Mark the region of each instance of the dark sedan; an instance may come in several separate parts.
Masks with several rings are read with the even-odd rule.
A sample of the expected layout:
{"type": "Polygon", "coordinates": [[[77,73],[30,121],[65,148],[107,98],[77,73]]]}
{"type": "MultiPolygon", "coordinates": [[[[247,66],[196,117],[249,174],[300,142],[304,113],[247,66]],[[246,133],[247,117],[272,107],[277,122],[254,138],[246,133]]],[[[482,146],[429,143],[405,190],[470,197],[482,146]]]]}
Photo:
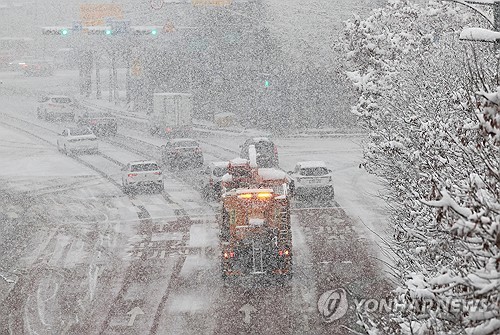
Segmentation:
{"type": "Polygon", "coordinates": [[[173,167],[185,167],[189,166],[196,167],[202,167],[204,160],[202,151],[200,146],[198,142],[192,139],[184,138],[170,139],[166,144],[162,146],[161,151],[161,159],[164,164],[173,167]]]}

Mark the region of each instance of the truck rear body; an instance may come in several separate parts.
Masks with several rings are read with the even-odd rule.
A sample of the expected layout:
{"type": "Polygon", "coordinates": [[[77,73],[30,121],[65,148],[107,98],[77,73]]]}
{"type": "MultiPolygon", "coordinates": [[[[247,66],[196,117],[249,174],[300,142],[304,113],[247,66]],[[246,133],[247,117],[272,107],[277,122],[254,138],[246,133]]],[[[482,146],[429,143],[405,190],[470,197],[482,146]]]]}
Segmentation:
{"type": "Polygon", "coordinates": [[[193,109],[192,95],[187,93],[155,93],[153,97],[153,111],[150,117],[150,127],[151,133],[156,133],[170,137],[180,137],[187,136],[192,130],[192,107],[193,109]]]}
{"type": "Polygon", "coordinates": [[[287,278],[291,277],[292,257],[292,247],[289,205],[287,197],[274,193],[272,189],[237,189],[223,195],[223,206],[220,224],[221,232],[222,268],[224,277],[250,275],[276,276],[280,278],[287,278]]]}

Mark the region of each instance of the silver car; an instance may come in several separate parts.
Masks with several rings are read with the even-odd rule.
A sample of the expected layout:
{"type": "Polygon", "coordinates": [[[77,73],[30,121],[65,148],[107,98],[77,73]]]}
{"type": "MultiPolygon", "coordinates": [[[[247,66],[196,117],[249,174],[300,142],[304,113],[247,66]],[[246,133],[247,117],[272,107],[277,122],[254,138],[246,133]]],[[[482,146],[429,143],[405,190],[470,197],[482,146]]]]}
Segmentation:
{"type": "Polygon", "coordinates": [[[57,139],[57,146],[59,151],[68,154],[75,152],[87,152],[97,154],[99,151],[97,138],[93,132],[87,127],[81,127],[77,128],[67,128],[63,130],[57,139]]]}
{"type": "Polygon", "coordinates": [[[156,161],[134,161],[128,163],[126,166],[122,168],[122,182],[123,190],[127,192],[140,187],[144,187],[148,189],[154,188],[161,192],[163,191],[164,187],[162,171],[159,165],[156,161]]]}
{"type": "Polygon", "coordinates": [[[334,187],[333,183],[332,172],[323,161],[304,161],[297,163],[294,170],[288,172],[293,181],[294,194],[299,197],[311,197],[334,198],[334,187]]]}

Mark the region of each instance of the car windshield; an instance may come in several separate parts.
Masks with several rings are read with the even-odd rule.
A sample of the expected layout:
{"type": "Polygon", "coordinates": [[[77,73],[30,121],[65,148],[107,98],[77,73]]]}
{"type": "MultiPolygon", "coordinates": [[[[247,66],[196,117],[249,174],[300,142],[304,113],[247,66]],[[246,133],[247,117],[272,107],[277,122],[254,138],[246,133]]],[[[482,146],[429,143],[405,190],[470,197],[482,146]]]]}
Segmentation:
{"type": "Polygon", "coordinates": [[[90,129],[86,128],[72,128],[71,130],[70,128],[70,133],[72,136],[89,135],[93,134],[93,133],[90,129]]]}
{"type": "Polygon", "coordinates": [[[131,165],[131,170],[132,172],[145,171],[153,171],[160,170],[160,167],[155,163],[141,163],[139,164],[135,164],[131,165]]]}
{"type": "Polygon", "coordinates": [[[299,173],[303,176],[323,176],[328,174],[329,173],[328,170],[324,167],[310,167],[306,168],[302,168],[299,173]]]}
{"type": "Polygon", "coordinates": [[[227,168],[220,167],[216,167],[213,171],[213,175],[217,177],[221,177],[225,175],[227,172],[227,168]]]}
{"type": "Polygon", "coordinates": [[[55,103],[64,104],[71,103],[71,99],[70,98],[62,97],[54,97],[56,98],[51,98],[51,102],[55,103]]]}
{"type": "Polygon", "coordinates": [[[197,147],[199,146],[197,142],[195,141],[177,141],[179,142],[174,142],[172,145],[175,147],[197,147]]]}

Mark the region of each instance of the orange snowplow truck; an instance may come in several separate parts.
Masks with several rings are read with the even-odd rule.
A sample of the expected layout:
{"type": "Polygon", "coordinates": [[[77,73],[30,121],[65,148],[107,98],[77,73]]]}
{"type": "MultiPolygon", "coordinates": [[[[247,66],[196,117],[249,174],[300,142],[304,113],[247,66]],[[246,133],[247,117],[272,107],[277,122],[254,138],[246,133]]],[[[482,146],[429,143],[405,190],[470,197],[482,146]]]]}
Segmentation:
{"type": "MultiPolygon", "coordinates": [[[[287,181],[283,172],[273,169],[259,169],[253,172],[253,181],[247,180],[238,184],[236,188],[226,190],[222,197],[222,211],[219,222],[220,226],[220,243],[222,254],[222,274],[224,279],[247,275],[254,275],[271,276],[280,281],[284,281],[292,277],[292,243],[290,219],[289,202],[286,192],[287,181]],[[251,188],[241,187],[250,183],[251,188]]],[[[234,180],[228,184],[234,185],[234,180]]]]}

